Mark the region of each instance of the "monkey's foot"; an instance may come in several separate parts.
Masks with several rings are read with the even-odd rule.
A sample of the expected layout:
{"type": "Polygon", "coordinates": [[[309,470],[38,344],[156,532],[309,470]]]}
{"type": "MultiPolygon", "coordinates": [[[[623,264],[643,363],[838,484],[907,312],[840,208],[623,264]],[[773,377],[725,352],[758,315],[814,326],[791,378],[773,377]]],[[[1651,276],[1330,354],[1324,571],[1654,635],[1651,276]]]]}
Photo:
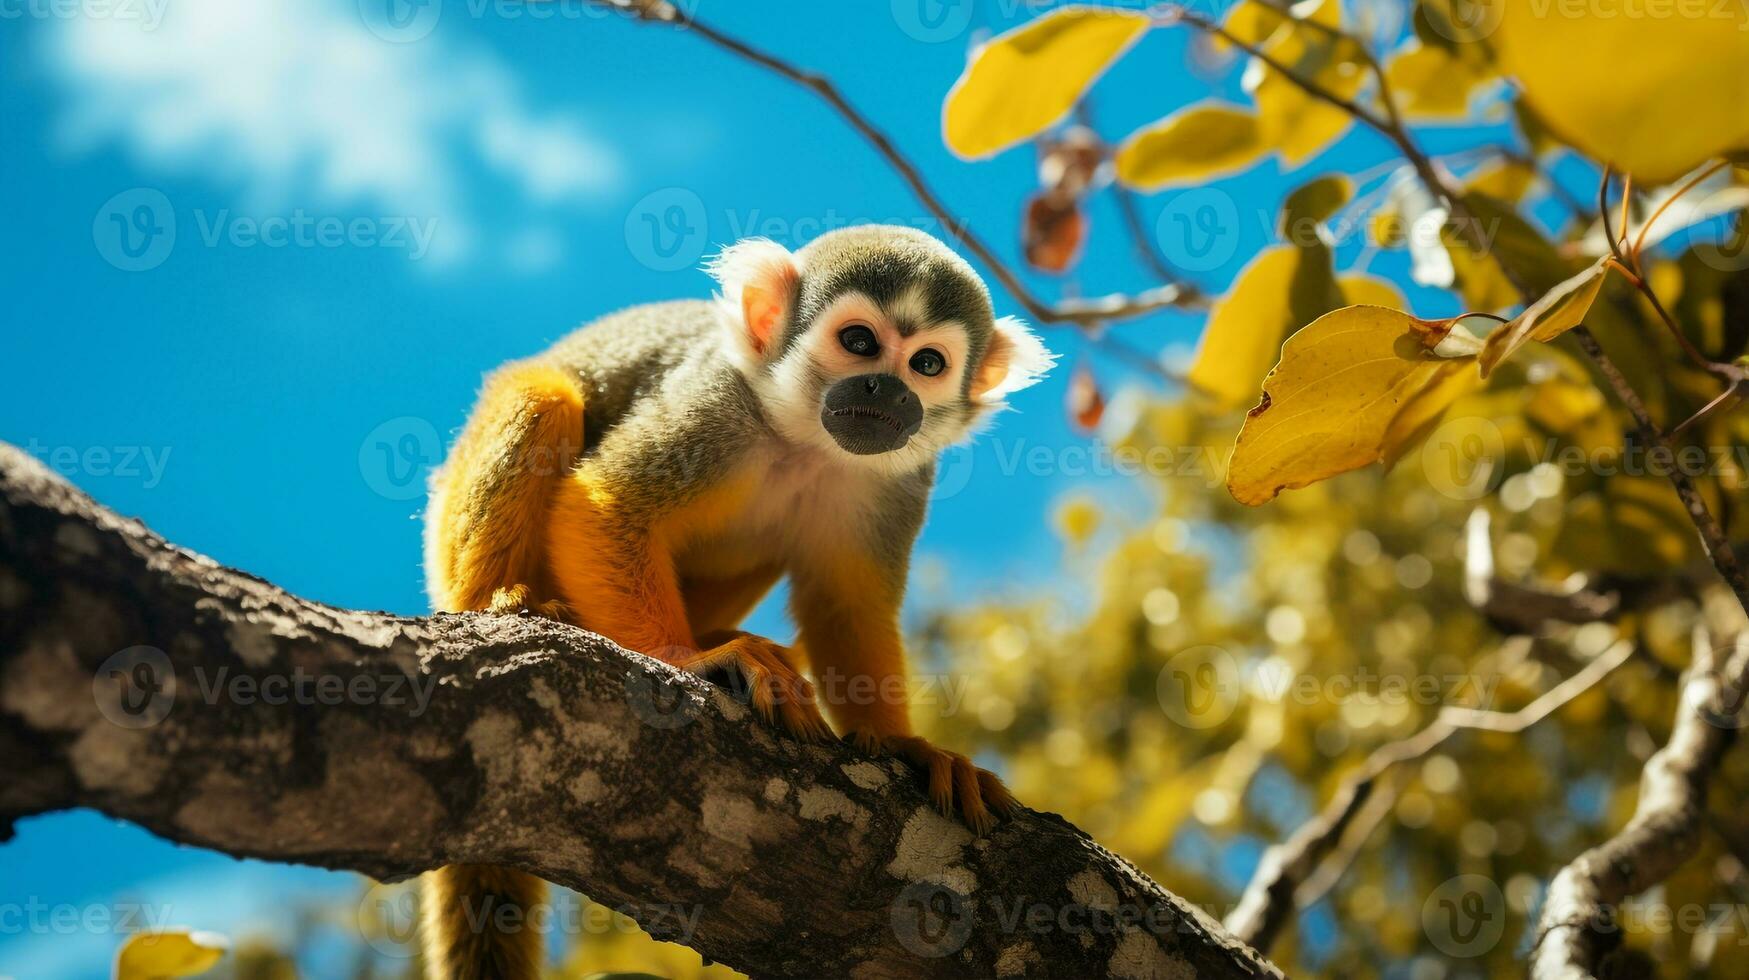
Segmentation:
{"type": "Polygon", "coordinates": [[[485,611],[494,615],[515,615],[530,614],[570,623],[569,610],[564,603],[557,600],[531,602],[531,590],[529,586],[520,584],[496,589],[485,611]]]}
{"type": "Polygon", "coordinates": [[[804,741],[828,741],[833,737],[819,710],[812,685],[791,664],[786,647],[764,638],[750,634],[736,633],[721,643],[677,663],[678,667],[721,684],[739,697],[744,697],[766,723],[778,724],[793,736],[804,741]]]}
{"type": "Polygon", "coordinates": [[[982,835],[994,826],[997,818],[1011,816],[1017,807],[1013,796],[997,776],[975,765],[964,755],[937,747],[920,736],[882,736],[866,731],[857,731],[850,737],[858,747],[870,754],[895,756],[927,777],[930,796],[943,815],[952,816],[957,811],[974,833],[982,835]]]}

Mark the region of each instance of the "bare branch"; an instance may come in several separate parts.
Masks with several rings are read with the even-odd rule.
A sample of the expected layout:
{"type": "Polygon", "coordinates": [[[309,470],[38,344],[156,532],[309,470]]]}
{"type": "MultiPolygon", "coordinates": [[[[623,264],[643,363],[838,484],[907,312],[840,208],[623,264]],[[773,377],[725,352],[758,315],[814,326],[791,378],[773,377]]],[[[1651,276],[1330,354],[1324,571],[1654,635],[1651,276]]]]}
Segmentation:
{"type": "Polygon", "coordinates": [[[1300,906],[1295,899],[1302,886],[1333,853],[1365,810],[1382,777],[1398,764],[1422,759],[1459,732],[1470,731],[1520,733],[1602,681],[1630,658],[1634,646],[1621,640],[1578,671],[1517,711],[1505,712],[1447,706],[1434,721],[1413,736],[1376,748],[1356,772],[1348,776],[1318,816],[1307,822],[1286,841],[1268,848],[1237,906],[1224,922],[1229,932],[1265,953],[1300,906]]]}
{"type": "Polygon", "coordinates": [[[21,816],[88,806],[176,841],[239,855],[397,877],[456,862],[517,867],[627,910],[654,934],[756,975],[777,977],[1022,975],[1269,977],[1279,972],[1208,918],[1054,815],[1025,812],[980,840],[934,810],[909,770],[844,748],[801,745],[752,720],[748,709],[716,687],[580,630],[539,619],[472,614],[411,618],[325,607],[166,543],[142,526],[103,509],[19,450],[0,443],[0,841],[21,816]]]}
{"type": "Polygon", "coordinates": [[[1504,633],[1538,635],[1549,622],[1580,624],[1614,619],[1621,609],[1623,597],[1617,592],[1601,592],[1582,587],[1563,592],[1504,580],[1495,574],[1490,533],[1490,515],[1486,507],[1476,507],[1466,523],[1465,596],[1473,607],[1504,633]]]}
{"type": "Polygon", "coordinates": [[[1736,738],[1744,685],[1749,679],[1749,634],[1740,635],[1726,664],[1718,664],[1704,626],[1697,627],[1692,665],[1684,686],[1669,742],[1648,761],[1642,773],[1639,802],[1629,823],[1610,840],[1581,854],[1555,877],[1544,897],[1529,973],[1536,980],[1578,980],[1600,974],[1604,957],[1621,942],[1621,928],[1612,920],[1619,902],[1660,882],[1696,852],[1704,829],[1707,787],[1726,750],[1736,738]]]}
{"type": "Polygon", "coordinates": [[[1198,289],[1174,282],[1135,297],[1109,297],[1091,304],[1068,302],[1051,305],[1033,295],[1016,274],[963,220],[956,218],[926,180],[917,166],[895,146],[889,137],[843,95],[830,78],[799,67],[702,22],[678,6],[664,2],[628,4],[627,0],[594,0],[618,7],[632,6],[643,20],[684,28],[717,47],[812,91],[867,141],[951,235],[987,267],[1038,324],[1066,324],[1087,328],[1102,322],[1139,317],[1169,307],[1199,308],[1205,303],[1198,289]]]}

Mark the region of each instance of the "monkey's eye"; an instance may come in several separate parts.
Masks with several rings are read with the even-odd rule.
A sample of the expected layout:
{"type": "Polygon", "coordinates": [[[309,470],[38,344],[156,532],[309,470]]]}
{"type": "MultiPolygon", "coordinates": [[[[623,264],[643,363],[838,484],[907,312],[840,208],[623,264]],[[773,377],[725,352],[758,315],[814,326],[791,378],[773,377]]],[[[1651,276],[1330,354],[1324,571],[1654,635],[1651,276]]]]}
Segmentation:
{"type": "Polygon", "coordinates": [[[913,355],[909,362],[910,368],[920,374],[930,377],[936,376],[943,372],[947,365],[944,357],[936,350],[932,348],[924,348],[913,355]]]}
{"type": "Polygon", "coordinates": [[[844,327],[839,334],[840,345],[847,351],[861,357],[873,357],[879,352],[879,344],[875,334],[869,327],[859,324],[844,327]]]}

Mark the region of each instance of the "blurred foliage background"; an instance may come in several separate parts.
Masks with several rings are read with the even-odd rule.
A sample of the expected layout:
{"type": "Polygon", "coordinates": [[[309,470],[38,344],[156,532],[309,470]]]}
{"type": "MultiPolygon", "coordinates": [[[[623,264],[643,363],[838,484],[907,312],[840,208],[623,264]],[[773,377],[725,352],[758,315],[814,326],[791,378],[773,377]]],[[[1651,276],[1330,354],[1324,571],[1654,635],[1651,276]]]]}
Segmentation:
{"type": "MultiPolygon", "coordinates": [[[[1486,251],[1441,231],[1452,212],[1401,157],[1362,174],[1299,172],[1278,201],[1227,202],[1278,218],[1279,243],[1254,258],[1225,296],[1181,295],[1178,305],[1206,304],[1209,325],[1192,363],[1156,362],[1159,385],[1103,390],[1098,361],[1078,365],[1067,410],[1099,453],[1129,465],[1140,509],[1085,495],[1062,501],[1056,527],[1071,555],[1055,587],[1032,597],[968,607],[947,597],[912,623],[915,670],[950,685],[958,701],[916,709],[925,733],[999,771],[1027,805],[1057,812],[1219,918],[1234,909],[1264,852],[1310,820],[1372,752],[1425,728],[1445,704],[1515,711],[1625,641],[1634,651],[1621,668],[1521,734],[1464,732],[1386,772],[1340,845],[1300,889],[1301,907],[1268,952],[1290,974],[1436,979],[1520,973],[1546,883],[1568,860],[1617,831],[1633,811],[1642,764],[1666,740],[1696,628],[1733,636],[1744,613],[1710,568],[1684,506],[1631,431],[1634,421],[1571,337],[1524,346],[1489,375],[1446,386],[1383,455],[1388,466],[1361,467],[1249,508],[1227,493],[1226,460],[1284,339],[1321,315],[1352,302],[1407,308],[1404,294],[1449,293],[1444,309],[1511,316],[1525,304],[1515,279],[1548,287],[1595,264],[1608,249],[1596,199],[1604,159],[1639,180],[1609,200],[1618,234],[1655,226],[1631,262],[1646,291],[1614,272],[1583,319],[1666,432],[1694,463],[1690,474],[1730,541],[1745,542],[1749,413],[1735,411],[1727,370],[1749,351],[1749,264],[1742,249],[1745,171],[1721,156],[1749,144],[1741,80],[1749,79],[1744,10],[1633,19],[1584,9],[1535,17],[1472,1],[1244,3],[1192,13],[1231,32],[1226,39],[1162,9],[1084,25],[1055,8],[979,50],[948,108],[947,139],[972,158],[1027,140],[1040,154],[1039,186],[1013,188],[1028,217],[1025,241],[1006,244],[1075,295],[1084,236],[1135,234],[1140,253],[1176,283],[1183,255],[1137,226],[1089,228],[1084,201],[1108,192],[1155,210],[1210,177],[1274,158],[1288,172],[1357,122],[1283,76],[1292,73],[1403,126],[1511,120],[1513,137],[1429,161],[1488,228],[1486,251]],[[1200,29],[1196,56],[1210,78],[1243,71],[1252,104],[1192,106],[1135,135],[1092,128],[1099,69],[1145,29],[1200,29]],[[1475,588],[1492,580],[1555,596],[1604,595],[1609,608],[1564,620],[1489,608],[1475,588]],[[1410,277],[1393,283],[1368,269],[1379,256],[1407,252],[1410,277]],[[1079,30],[1086,36],[1060,69],[1049,49],[1079,30]]],[[[1628,975],[1749,976],[1748,758],[1736,751],[1715,778],[1701,851],[1625,916],[1628,975]]],[[[673,978],[733,974],[605,918],[597,929],[564,938],[563,975],[634,970],[673,978]]],[[[355,910],[378,951],[407,940],[397,899],[355,910]]],[[[242,950],[220,969],[239,977],[289,976],[289,963],[269,950],[242,950]]],[[[412,976],[416,959],[364,954],[357,976],[412,976]]],[[[1119,342],[1121,327],[1086,323],[1087,333],[1119,342]]]]}

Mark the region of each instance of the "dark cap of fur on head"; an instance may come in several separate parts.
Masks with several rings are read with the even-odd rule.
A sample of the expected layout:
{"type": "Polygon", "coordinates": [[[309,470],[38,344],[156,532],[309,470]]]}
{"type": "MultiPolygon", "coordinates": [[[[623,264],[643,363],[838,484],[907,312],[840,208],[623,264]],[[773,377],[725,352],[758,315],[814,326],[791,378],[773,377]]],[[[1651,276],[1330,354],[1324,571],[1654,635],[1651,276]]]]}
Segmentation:
{"type": "Polygon", "coordinates": [[[802,272],[795,308],[783,341],[786,347],[812,318],[846,292],[859,292],[890,312],[907,298],[906,294],[917,290],[927,322],[908,322],[905,316],[896,317],[896,326],[904,335],[931,323],[955,321],[965,326],[972,358],[981,357],[994,327],[994,312],[989,291],[975,271],[962,257],[929,234],[904,226],[866,225],[828,232],[802,248],[796,255],[802,272]]]}

